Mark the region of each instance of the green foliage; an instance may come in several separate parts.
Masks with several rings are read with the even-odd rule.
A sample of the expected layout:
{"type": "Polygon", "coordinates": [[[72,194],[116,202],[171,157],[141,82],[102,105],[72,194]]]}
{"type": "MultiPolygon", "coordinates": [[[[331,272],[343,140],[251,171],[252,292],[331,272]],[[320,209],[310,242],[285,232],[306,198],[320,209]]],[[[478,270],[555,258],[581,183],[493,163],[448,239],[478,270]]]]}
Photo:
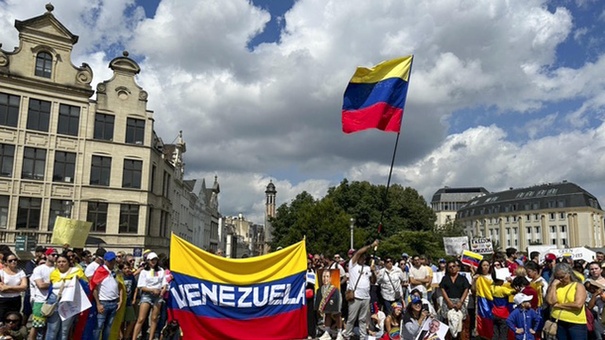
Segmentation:
{"type": "Polygon", "coordinates": [[[424,199],[415,189],[394,184],[389,188],[387,205],[384,204],[385,186],[356,181],[350,182],[345,179],[338,186],[330,188],[326,196],[318,200],[306,192],[300,194],[289,204],[283,204],[277,210],[276,218],[271,220],[273,228],[273,247],[289,245],[299,241],[306,235],[308,252],[329,255],[346,252],[350,245],[350,218],[355,218],[354,239],[354,248],[359,248],[377,238],[383,240],[377,254],[399,257],[402,252],[431,255],[435,257],[444,255],[442,237],[463,235],[461,226],[453,223],[439,230],[434,229],[435,215],[424,199]],[[382,234],[378,234],[378,226],[382,218],[382,234]]]}

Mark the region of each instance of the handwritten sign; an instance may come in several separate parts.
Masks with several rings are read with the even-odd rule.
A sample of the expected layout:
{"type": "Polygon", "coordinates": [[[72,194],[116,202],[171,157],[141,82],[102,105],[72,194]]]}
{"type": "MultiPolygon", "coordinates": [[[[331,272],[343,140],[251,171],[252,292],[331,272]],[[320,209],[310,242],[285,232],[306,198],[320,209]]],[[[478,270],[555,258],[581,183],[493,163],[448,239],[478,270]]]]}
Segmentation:
{"type": "Polygon", "coordinates": [[[61,246],[68,243],[71,248],[84,248],[86,240],[90,231],[92,224],[92,222],[71,219],[60,216],[56,218],[51,240],[51,244],[61,246]]]}
{"type": "Polygon", "coordinates": [[[471,242],[471,251],[480,254],[491,254],[493,253],[493,249],[492,242],[490,238],[474,238],[471,242]]]}

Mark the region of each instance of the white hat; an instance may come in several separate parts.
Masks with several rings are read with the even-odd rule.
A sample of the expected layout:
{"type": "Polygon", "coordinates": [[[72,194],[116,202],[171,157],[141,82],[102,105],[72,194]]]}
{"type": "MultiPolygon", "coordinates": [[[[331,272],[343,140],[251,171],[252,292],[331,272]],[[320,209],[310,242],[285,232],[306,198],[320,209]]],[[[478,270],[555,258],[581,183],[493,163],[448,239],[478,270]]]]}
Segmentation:
{"type": "Polygon", "coordinates": [[[529,301],[531,301],[533,297],[525,294],[523,293],[519,293],[514,296],[514,302],[515,306],[518,306],[524,302],[529,301]]]}
{"type": "Polygon", "coordinates": [[[149,252],[151,253],[147,254],[146,260],[149,260],[147,261],[158,258],[158,255],[154,252],[149,252]]]}

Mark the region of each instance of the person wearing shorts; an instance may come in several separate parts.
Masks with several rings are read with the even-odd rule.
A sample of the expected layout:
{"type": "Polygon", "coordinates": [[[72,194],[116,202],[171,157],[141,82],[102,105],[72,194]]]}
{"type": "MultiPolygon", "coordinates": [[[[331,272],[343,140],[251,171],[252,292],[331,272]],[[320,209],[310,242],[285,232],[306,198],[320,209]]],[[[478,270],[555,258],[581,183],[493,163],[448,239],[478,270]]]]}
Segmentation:
{"type": "Polygon", "coordinates": [[[51,272],[55,269],[54,263],[58,253],[56,249],[50,248],[45,251],[46,262],[38,266],[34,269],[30,278],[30,293],[33,304],[32,305],[32,327],[30,331],[30,339],[43,339],[45,334],[46,320],[46,316],[42,315],[41,309],[48,295],[48,290],[51,284],[50,277],[51,272]]]}

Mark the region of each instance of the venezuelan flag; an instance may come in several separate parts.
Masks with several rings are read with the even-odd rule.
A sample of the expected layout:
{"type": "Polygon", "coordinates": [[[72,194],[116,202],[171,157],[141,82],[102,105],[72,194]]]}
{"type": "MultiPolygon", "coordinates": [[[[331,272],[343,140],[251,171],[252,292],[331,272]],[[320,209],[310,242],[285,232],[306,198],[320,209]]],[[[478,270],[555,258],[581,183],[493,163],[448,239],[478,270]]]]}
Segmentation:
{"type": "Polygon", "coordinates": [[[400,132],[401,123],[407,92],[413,57],[413,55],[385,61],[371,68],[358,67],[347,87],[344,94],[342,113],[342,122],[343,132],[348,133],[374,128],[385,131],[400,132]]]}
{"type": "Polygon", "coordinates": [[[305,294],[306,252],[304,241],[275,252],[262,256],[243,259],[229,259],[213,255],[202,250],[172,234],[170,255],[173,278],[170,287],[170,297],[168,307],[175,319],[179,321],[185,338],[206,339],[301,339],[307,337],[307,310],[305,294]]]}
{"type": "Polygon", "coordinates": [[[472,252],[467,250],[464,250],[462,255],[461,262],[470,266],[477,268],[480,262],[483,258],[483,256],[477,253],[472,252]]]}
{"type": "Polygon", "coordinates": [[[475,282],[476,292],[476,327],[478,335],[483,338],[490,339],[493,337],[493,321],[492,310],[493,306],[492,284],[493,282],[489,276],[481,275],[477,277],[475,282]]]}

